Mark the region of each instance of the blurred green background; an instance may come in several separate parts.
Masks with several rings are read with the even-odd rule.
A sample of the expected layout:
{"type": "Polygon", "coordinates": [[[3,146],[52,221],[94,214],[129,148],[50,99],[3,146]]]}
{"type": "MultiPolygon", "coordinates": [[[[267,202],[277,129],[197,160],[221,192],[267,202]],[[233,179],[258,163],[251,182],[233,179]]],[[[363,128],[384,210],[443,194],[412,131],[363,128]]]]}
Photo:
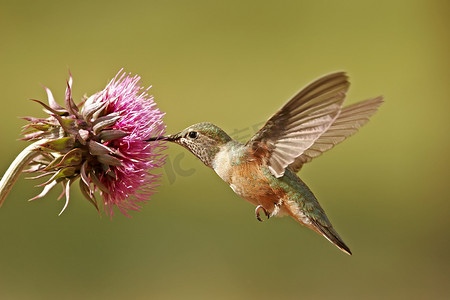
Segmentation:
{"type": "Polygon", "coordinates": [[[26,201],[40,191],[31,182],[21,178],[0,210],[0,299],[305,299],[442,299],[450,297],[449,175],[450,39],[450,5],[447,1],[174,1],[0,1],[0,12],[1,162],[1,173],[26,144],[18,141],[21,126],[25,124],[18,116],[43,116],[40,106],[26,99],[47,99],[41,83],[51,88],[57,100],[62,101],[69,67],[73,75],[75,98],[101,90],[120,68],[141,75],[144,86],[153,85],[151,92],[165,113],[168,132],[175,132],[197,122],[212,121],[230,133],[237,129],[253,132],[252,126],[264,121],[304,85],[324,74],[339,70],[348,71],[352,83],[347,104],[383,94],[386,100],[381,109],[357,135],[306,166],[300,174],[315,193],[338,231],[354,253],[352,257],[345,255],[323,238],[288,218],[278,218],[262,223],[254,218],[254,207],[242,200],[209,169],[179,146],[171,145],[162,185],[147,205],[130,219],[118,214],[112,221],[107,217],[101,217],[76,190],[66,213],[58,217],[64,201],[56,201],[59,190],[34,203],[26,201]]]}

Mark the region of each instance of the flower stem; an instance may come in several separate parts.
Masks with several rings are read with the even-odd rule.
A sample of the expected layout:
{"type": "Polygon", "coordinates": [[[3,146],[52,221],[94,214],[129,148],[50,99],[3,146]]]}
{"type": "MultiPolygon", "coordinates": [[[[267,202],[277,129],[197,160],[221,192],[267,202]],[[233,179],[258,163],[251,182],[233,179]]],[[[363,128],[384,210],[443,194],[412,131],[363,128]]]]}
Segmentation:
{"type": "Polygon", "coordinates": [[[40,140],[30,145],[23,150],[15,159],[11,164],[5,173],[0,182],[0,208],[10,191],[12,187],[19,177],[23,170],[33,158],[40,154],[38,150],[42,144],[47,142],[49,140],[43,139],[45,140],[40,140]]]}

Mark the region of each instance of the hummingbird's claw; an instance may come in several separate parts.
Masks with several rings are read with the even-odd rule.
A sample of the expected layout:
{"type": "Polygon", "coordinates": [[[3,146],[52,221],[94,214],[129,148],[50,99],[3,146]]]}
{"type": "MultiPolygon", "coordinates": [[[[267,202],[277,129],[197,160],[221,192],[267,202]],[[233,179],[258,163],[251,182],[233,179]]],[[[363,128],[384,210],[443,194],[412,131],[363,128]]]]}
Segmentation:
{"type": "Polygon", "coordinates": [[[260,212],[258,212],[262,209],[268,220],[270,218],[270,214],[262,205],[258,205],[255,210],[255,214],[258,221],[263,222],[263,219],[260,218],[260,212]]]}

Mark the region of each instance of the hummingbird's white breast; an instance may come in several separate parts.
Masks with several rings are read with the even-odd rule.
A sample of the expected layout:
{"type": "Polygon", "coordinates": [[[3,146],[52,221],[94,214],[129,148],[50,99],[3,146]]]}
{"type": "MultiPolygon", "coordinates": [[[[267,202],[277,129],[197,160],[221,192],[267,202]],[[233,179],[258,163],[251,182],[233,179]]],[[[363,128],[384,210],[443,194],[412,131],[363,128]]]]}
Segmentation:
{"type": "Polygon", "coordinates": [[[245,187],[240,184],[240,180],[236,180],[236,177],[233,171],[233,160],[234,158],[232,149],[225,144],[216,155],[213,161],[213,168],[222,180],[229,184],[229,185],[236,194],[242,197],[246,198],[246,191],[245,187]]]}
{"type": "Polygon", "coordinates": [[[236,194],[248,201],[258,206],[257,195],[262,189],[259,188],[254,178],[262,178],[260,171],[256,164],[249,164],[242,152],[247,150],[241,145],[235,145],[235,147],[231,147],[224,145],[216,155],[212,164],[213,168],[222,180],[229,184],[229,185],[236,194]],[[249,177],[244,170],[250,172],[253,176],[249,177]],[[256,187],[258,192],[254,192],[256,187]]]}
{"type": "Polygon", "coordinates": [[[220,148],[220,150],[215,156],[212,163],[212,166],[214,170],[219,176],[221,179],[230,184],[231,172],[231,162],[230,155],[228,147],[225,145],[220,148]]]}

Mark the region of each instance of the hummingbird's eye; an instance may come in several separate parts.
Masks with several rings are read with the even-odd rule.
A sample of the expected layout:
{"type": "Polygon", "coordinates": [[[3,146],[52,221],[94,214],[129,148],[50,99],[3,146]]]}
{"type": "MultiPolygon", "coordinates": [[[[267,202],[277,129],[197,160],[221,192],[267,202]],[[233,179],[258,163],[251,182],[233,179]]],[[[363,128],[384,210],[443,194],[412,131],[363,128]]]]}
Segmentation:
{"type": "Polygon", "coordinates": [[[188,133],[188,137],[192,139],[194,139],[198,137],[198,132],[194,131],[192,131],[188,133]]]}

